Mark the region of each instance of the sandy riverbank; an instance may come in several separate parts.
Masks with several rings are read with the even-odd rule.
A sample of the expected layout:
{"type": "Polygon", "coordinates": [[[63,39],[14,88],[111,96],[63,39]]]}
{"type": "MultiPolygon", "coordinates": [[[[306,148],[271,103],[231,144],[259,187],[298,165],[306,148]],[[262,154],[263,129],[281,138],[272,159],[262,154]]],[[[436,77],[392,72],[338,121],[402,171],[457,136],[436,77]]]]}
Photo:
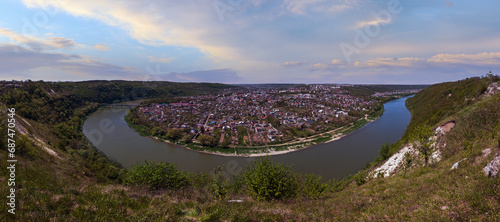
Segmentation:
{"type": "MultiPolygon", "coordinates": [[[[162,140],[155,137],[155,139],[171,144],[177,145],[189,150],[192,150],[197,152],[209,154],[214,155],[229,157],[258,157],[269,156],[280,155],[289,153],[309,148],[318,144],[327,143],[339,140],[345,136],[350,134],[346,134],[340,135],[338,134],[334,136],[329,140],[324,142],[311,144],[304,147],[293,149],[281,150],[277,151],[273,150],[273,146],[268,148],[259,153],[242,154],[230,153],[223,153],[215,151],[216,152],[203,151],[194,149],[167,141],[168,140],[162,140]]],[[[314,139],[310,139],[306,140],[298,141],[289,145],[289,147],[300,146],[303,144],[296,144],[298,143],[309,142],[314,139]]],[[[279,144],[274,146],[285,146],[289,144],[286,143],[284,144],[279,144]]],[[[248,149],[252,149],[252,147],[248,147],[248,149]]],[[[364,125],[365,126],[371,122],[364,125]]],[[[327,133],[323,133],[323,135],[327,133]]]]}
{"type": "Polygon", "coordinates": [[[223,153],[216,151],[212,152],[208,151],[198,150],[181,145],[172,142],[167,140],[156,138],[158,137],[151,137],[151,138],[167,143],[175,145],[180,146],[186,149],[191,150],[202,153],[210,154],[214,155],[230,157],[255,157],[270,156],[286,154],[308,148],[319,144],[328,143],[339,140],[344,137],[366,126],[372,122],[376,120],[369,120],[365,117],[368,122],[364,125],[357,129],[351,132],[346,134],[335,133],[345,128],[346,127],[337,128],[337,129],[315,135],[311,138],[305,139],[299,139],[295,141],[291,142],[287,142],[282,144],[278,144],[267,147],[262,146],[256,147],[239,147],[237,148],[250,149],[260,148],[259,153],[248,153],[244,154],[230,153],[223,153]],[[305,146],[301,143],[306,143],[311,142],[326,134],[332,135],[330,139],[324,142],[308,144],[305,146]],[[276,151],[272,148],[280,146],[289,146],[288,150],[282,150],[276,151]],[[297,146],[303,146],[299,148],[292,148],[297,146]]]}

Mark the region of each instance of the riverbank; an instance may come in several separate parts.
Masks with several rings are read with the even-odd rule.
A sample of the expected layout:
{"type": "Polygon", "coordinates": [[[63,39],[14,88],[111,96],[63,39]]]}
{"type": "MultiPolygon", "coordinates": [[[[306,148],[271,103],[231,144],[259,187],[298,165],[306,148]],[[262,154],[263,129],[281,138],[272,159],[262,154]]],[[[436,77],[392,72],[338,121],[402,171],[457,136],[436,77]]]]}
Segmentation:
{"type": "Polygon", "coordinates": [[[188,150],[196,151],[202,153],[228,157],[249,157],[272,156],[285,154],[300,150],[306,149],[316,145],[328,143],[339,140],[344,137],[374,121],[381,117],[385,111],[384,106],[386,103],[400,98],[399,96],[382,98],[379,100],[381,108],[369,116],[368,115],[351,124],[332,130],[314,135],[304,138],[297,138],[291,141],[276,144],[255,146],[239,146],[231,145],[227,147],[222,147],[218,146],[214,147],[204,146],[197,142],[192,142],[186,143],[183,141],[171,141],[165,138],[160,138],[150,135],[147,126],[133,124],[128,113],[124,118],[129,127],[130,127],[144,137],[148,137],[163,142],[181,147],[188,150]]]}
{"type": "Polygon", "coordinates": [[[189,143],[189,144],[173,142],[168,140],[143,134],[140,126],[130,123],[126,117],[124,118],[128,125],[142,135],[163,142],[182,147],[186,149],[196,151],[202,153],[220,156],[231,157],[253,157],[272,156],[285,154],[309,148],[316,145],[333,142],[339,140],[344,137],[378,119],[380,116],[370,117],[366,116],[354,123],[326,132],[311,136],[307,138],[300,138],[280,144],[276,144],[264,146],[234,146],[225,148],[219,147],[205,147],[197,143],[189,143]]]}

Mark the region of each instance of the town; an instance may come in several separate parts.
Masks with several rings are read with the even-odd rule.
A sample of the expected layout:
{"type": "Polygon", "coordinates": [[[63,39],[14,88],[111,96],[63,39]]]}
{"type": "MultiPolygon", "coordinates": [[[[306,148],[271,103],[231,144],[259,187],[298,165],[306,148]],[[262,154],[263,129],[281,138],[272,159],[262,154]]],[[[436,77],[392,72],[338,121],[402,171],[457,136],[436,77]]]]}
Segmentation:
{"type": "MultiPolygon", "coordinates": [[[[330,131],[355,122],[375,112],[373,107],[378,104],[377,100],[370,97],[368,99],[351,95],[342,85],[318,84],[297,86],[283,89],[272,88],[239,87],[224,90],[217,95],[205,95],[189,97],[182,97],[162,103],[156,102],[138,107],[132,111],[134,124],[150,126],[152,136],[188,143],[194,140],[205,146],[218,146],[222,147],[235,146],[243,147],[279,144],[299,138],[303,138],[330,131]]],[[[376,94],[376,96],[391,95],[396,93],[376,94]]]]}

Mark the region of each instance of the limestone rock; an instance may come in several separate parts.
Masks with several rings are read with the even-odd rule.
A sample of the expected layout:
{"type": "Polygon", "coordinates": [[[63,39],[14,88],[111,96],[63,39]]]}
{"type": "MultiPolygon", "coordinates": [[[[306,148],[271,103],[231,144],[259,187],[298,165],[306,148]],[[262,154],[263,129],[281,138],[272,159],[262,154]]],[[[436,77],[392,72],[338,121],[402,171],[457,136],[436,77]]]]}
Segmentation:
{"type": "Polygon", "coordinates": [[[491,83],[488,87],[485,93],[485,94],[490,96],[495,94],[500,91],[500,87],[496,81],[495,83],[491,83]]]}
{"type": "Polygon", "coordinates": [[[463,159],[457,162],[452,166],[451,170],[457,169],[459,165],[460,162],[464,160],[466,160],[466,158],[463,159]]]}
{"type": "Polygon", "coordinates": [[[486,158],[491,152],[492,150],[493,149],[489,148],[482,151],[482,158],[486,158]]]}
{"type": "Polygon", "coordinates": [[[496,177],[499,174],[500,170],[500,153],[497,153],[491,162],[490,162],[483,168],[483,172],[484,172],[486,176],[492,177],[496,177]]]}
{"type": "Polygon", "coordinates": [[[403,164],[405,155],[408,151],[412,156],[414,155],[418,152],[413,146],[409,144],[392,156],[381,166],[376,169],[372,172],[373,178],[377,178],[379,173],[380,173],[384,176],[382,177],[387,177],[395,173],[399,167],[400,168],[403,164]]]}

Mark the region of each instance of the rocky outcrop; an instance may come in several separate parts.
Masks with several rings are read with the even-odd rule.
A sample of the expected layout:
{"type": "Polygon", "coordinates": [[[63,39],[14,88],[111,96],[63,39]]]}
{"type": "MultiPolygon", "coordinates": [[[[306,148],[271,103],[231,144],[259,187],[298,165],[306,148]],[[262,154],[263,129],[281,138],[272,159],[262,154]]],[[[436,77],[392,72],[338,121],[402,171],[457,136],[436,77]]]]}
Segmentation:
{"type": "Polygon", "coordinates": [[[383,175],[383,177],[387,177],[395,173],[403,164],[405,158],[405,154],[409,152],[412,156],[414,156],[418,155],[418,151],[411,145],[407,145],[402,149],[395,154],[390,157],[384,164],[376,169],[372,172],[373,178],[375,178],[379,176],[379,175],[383,175]]]}
{"type": "Polygon", "coordinates": [[[491,162],[490,162],[483,168],[483,172],[484,172],[486,176],[491,177],[497,177],[500,171],[500,153],[497,153],[491,162]]]}
{"type": "Polygon", "coordinates": [[[450,131],[456,124],[457,123],[453,120],[452,120],[443,124],[436,128],[435,133],[436,136],[444,135],[450,131]]]}
{"type": "Polygon", "coordinates": [[[495,94],[500,91],[500,87],[498,83],[496,81],[495,83],[491,83],[488,87],[485,93],[486,95],[490,96],[495,94]]]}

